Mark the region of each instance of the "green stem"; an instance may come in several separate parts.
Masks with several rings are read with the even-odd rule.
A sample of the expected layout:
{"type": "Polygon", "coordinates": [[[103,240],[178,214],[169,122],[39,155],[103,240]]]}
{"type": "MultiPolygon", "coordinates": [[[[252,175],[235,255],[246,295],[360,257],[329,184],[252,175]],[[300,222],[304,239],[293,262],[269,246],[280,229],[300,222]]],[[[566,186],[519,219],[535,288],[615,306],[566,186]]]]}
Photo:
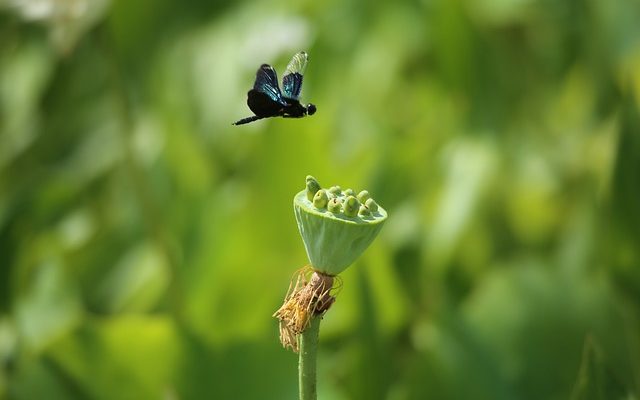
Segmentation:
{"type": "Polygon", "coordinates": [[[299,349],[299,396],[300,400],[317,400],[316,370],[316,365],[318,342],[319,330],[321,318],[320,315],[312,318],[308,327],[300,336],[299,349]]]}

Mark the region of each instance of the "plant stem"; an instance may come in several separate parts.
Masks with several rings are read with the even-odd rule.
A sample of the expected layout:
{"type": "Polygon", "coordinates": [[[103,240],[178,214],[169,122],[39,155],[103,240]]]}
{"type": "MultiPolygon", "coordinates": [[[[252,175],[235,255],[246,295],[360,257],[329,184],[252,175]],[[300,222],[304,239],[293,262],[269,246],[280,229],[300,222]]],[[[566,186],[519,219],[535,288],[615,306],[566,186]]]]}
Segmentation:
{"type": "Polygon", "coordinates": [[[319,331],[321,316],[316,316],[311,319],[309,326],[300,336],[299,351],[299,400],[317,400],[316,365],[318,342],[319,331]]]}

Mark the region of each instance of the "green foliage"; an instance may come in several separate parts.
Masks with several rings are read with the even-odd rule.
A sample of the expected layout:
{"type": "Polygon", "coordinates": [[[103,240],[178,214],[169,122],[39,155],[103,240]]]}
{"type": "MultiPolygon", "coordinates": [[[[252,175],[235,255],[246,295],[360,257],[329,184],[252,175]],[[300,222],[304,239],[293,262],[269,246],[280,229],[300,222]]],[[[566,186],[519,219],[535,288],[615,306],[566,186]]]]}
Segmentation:
{"type": "Polygon", "coordinates": [[[0,399],[142,398],[295,399],[297,391],[295,355],[280,349],[273,311],[279,306],[292,273],[307,262],[291,208],[291,197],[300,190],[300,177],[312,172],[319,180],[367,190],[390,214],[384,230],[355,266],[342,274],[343,288],[321,327],[318,392],[324,399],[632,399],[640,397],[640,26],[638,0],[596,1],[439,0],[382,2],[232,2],[11,0],[0,3],[0,399]],[[230,123],[250,114],[244,100],[258,66],[267,61],[281,73],[291,56],[302,49],[310,54],[301,100],[318,105],[317,114],[298,120],[271,119],[236,128],[230,123]]]}

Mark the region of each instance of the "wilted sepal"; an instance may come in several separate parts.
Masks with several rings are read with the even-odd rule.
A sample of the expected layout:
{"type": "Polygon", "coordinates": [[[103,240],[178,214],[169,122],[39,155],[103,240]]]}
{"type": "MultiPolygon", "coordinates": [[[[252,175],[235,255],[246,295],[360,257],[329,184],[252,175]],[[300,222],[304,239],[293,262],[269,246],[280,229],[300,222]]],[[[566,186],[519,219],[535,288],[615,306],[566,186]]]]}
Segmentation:
{"type": "MultiPolygon", "coordinates": [[[[343,271],[357,259],[371,243],[375,239],[387,217],[387,213],[382,207],[378,206],[376,211],[370,210],[369,214],[365,216],[358,215],[359,205],[355,209],[354,216],[348,216],[343,213],[335,213],[328,210],[316,208],[307,196],[306,188],[294,197],[294,210],[299,230],[304,242],[306,251],[313,268],[327,275],[336,275],[343,271]]],[[[358,200],[354,198],[354,207],[358,200]]]]}

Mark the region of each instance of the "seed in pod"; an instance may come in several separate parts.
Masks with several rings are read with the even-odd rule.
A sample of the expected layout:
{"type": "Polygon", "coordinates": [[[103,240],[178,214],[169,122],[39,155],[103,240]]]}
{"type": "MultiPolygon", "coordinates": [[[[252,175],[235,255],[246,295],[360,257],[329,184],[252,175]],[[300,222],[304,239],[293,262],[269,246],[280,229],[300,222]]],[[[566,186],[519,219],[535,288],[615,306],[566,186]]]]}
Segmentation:
{"type": "Polygon", "coordinates": [[[326,208],[328,201],[328,197],[326,191],[322,189],[321,189],[316,192],[316,193],[313,199],[313,204],[316,208],[321,209],[322,209],[326,208]]]}
{"type": "Polygon", "coordinates": [[[349,217],[354,217],[357,215],[359,208],[360,205],[357,199],[353,196],[348,196],[345,201],[344,203],[343,210],[344,214],[349,217]]]}
{"type": "Polygon", "coordinates": [[[373,198],[369,198],[365,203],[366,207],[372,212],[377,212],[378,210],[378,205],[373,198]]]}
{"type": "Polygon", "coordinates": [[[329,200],[328,205],[328,210],[333,213],[335,214],[339,214],[341,212],[342,204],[339,198],[334,197],[329,200]]]}
{"type": "Polygon", "coordinates": [[[367,190],[363,190],[358,194],[357,199],[363,204],[365,204],[368,199],[371,198],[371,197],[368,191],[367,190]]]}

